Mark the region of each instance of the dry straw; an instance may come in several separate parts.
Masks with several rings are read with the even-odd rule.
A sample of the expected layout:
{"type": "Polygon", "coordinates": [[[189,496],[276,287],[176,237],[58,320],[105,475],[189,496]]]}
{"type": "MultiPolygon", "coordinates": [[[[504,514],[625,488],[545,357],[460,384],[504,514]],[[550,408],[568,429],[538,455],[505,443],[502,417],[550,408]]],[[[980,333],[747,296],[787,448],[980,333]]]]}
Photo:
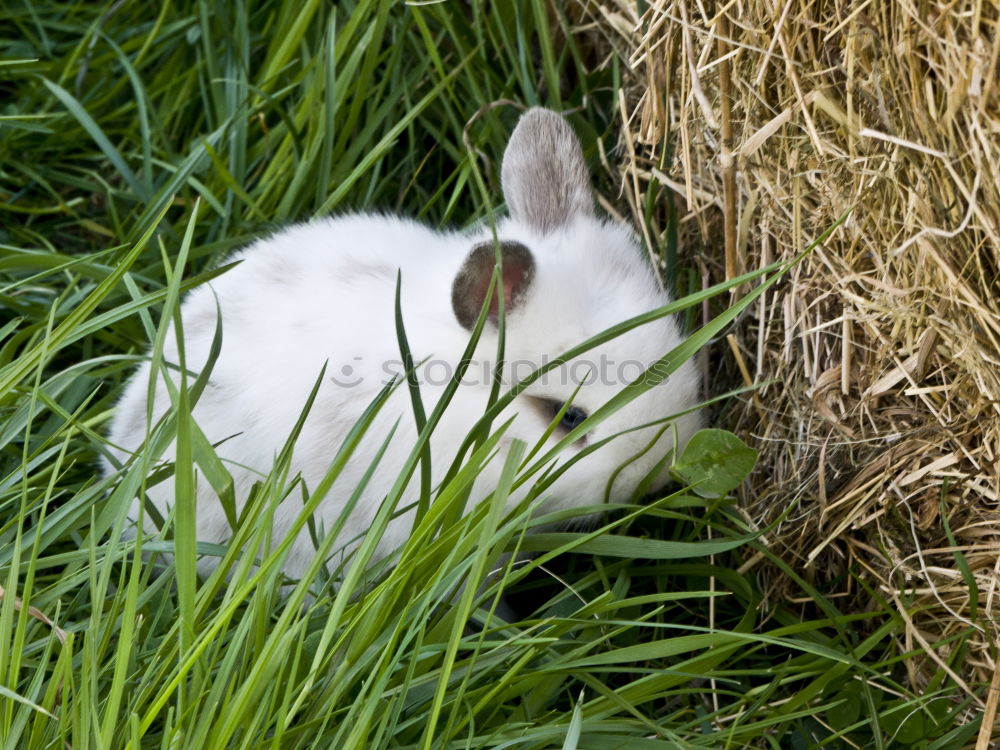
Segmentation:
{"type": "Polygon", "coordinates": [[[605,0],[588,6],[583,23],[600,30],[630,65],[623,99],[623,195],[639,216],[647,191],[680,207],[681,232],[713,281],[798,253],[849,209],[850,218],[743,321],[730,341],[734,379],[757,383],[777,379],[723,418],[762,452],[758,468],[742,490],[743,508],[761,526],[793,506],[771,542],[776,552],[817,581],[838,582],[834,594],[846,609],[873,600],[850,576],[836,577],[848,567],[903,615],[905,646],[927,653],[909,664],[914,687],[948,660],[948,636],[972,625],[978,630],[973,651],[953,676],[970,688],[990,683],[994,673],[1000,610],[1000,403],[1000,9],[990,0],[868,2],[788,0],[743,0],[725,3],[648,0],[640,17],[633,0],[605,0]]]}

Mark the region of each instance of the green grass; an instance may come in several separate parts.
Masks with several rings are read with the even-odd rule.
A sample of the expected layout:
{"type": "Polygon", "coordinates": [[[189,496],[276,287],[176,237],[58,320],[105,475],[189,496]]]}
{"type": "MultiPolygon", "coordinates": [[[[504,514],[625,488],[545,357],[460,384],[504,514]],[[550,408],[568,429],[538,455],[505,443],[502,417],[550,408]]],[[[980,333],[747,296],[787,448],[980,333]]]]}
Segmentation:
{"type": "MultiPolygon", "coordinates": [[[[969,704],[941,672],[921,691],[907,684],[901,618],[874,590],[864,614],[848,614],[795,570],[783,569],[800,594],[795,601],[775,601],[741,565],[758,555],[781,567],[727,499],[708,500],[683,489],[624,504],[591,532],[525,534],[549,519],[532,517],[525,504],[505,515],[504,498],[517,481],[545,487],[509,457],[502,483],[487,501],[461,515],[466,488],[499,435],[500,424],[486,430],[432,504],[425,494],[420,520],[396,567],[371,569],[365,561],[401,495],[386,504],[358,553],[339,570],[290,583],[279,574],[286,540],[268,538],[261,522],[286,495],[303,504],[302,525],[353,450],[347,442],[322,487],[305,489],[287,473],[288,452],[256,490],[237,532],[251,554],[189,544],[192,519],[179,512],[164,540],[123,541],[124,508],[143,485],[157,480],[152,461],[170,437],[183,444],[175,474],[180,488],[197,472],[225,483],[225,468],[192,430],[185,395],[144,456],[105,480],[96,469],[111,411],[126,378],[173,313],[182,290],[206,280],[223,254],[268,228],[317,215],[366,207],[403,212],[437,225],[470,223],[492,213],[498,193],[496,162],[518,113],[511,106],[479,109],[501,99],[573,110],[571,120],[595,165],[597,140],[612,150],[620,65],[574,40],[568,18],[542,1],[414,5],[378,2],[203,2],[96,4],[7,1],[0,24],[0,586],[0,744],[4,748],[657,748],[962,747],[978,728],[962,721],[969,704]],[[199,581],[192,562],[197,551],[221,556],[218,573],[199,581]],[[505,623],[493,612],[502,592],[522,621],[505,623]],[[159,569],[142,553],[175,552],[159,569]],[[510,563],[514,550],[533,552],[529,562],[510,563]]],[[[676,236],[668,221],[654,248],[675,263],[676,236]]],[[[962,634],[950,646],[953,666],[965,657],[962,634]]],[[[739,311],[718,309],[717,330],[739,311]]]]}

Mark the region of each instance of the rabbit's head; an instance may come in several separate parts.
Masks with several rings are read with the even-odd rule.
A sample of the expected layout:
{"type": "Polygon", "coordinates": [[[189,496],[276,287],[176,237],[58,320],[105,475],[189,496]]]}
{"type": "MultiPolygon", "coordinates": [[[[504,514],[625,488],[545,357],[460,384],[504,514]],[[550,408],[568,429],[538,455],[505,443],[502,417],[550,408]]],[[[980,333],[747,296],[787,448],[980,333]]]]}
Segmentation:
{"type": "MultiPolygon", "coordinates": [[[[621,322],[669,303],[670,298],[658,283],[631,230],[599,217],[594,209],[588,172],[579,142],[564,119],[552,111],[536,108],[522,115],[503,157],[502,185],[511,216],[496,227],[501,257],[505,324],[505,383],[512,384],[573,346],[621,322]]],[[[562,462],[579,450],[618,435],[570,468],[557,482],[549,509],[600,503],[612,478],[611,498],[626,500],[649,474],[654,488],[665,478],[662,460],[676,440],[682,445],[698,427],[698,415],[689,413],[667,427],[663,420],[693,407],[698,399],[697,372],[688,360],[661,382],[596,425],[563,454],[562,462]]],[[[507,435],[536,442],[567,402],[571,402],[549,442],[560,439],[683,340],[675,320],[662,318],[623,334],[548,372],[514,401],[509,409],[518,414],[507,435]]],[[[480,313],[495,265],[497,243],[491,238],[473,246],[452,283],[452,306],[459,324],[470,330],[480,313]]],[[[486,359],[495,351],[499,300],[495,294],[477,354],[486,359]]]]}

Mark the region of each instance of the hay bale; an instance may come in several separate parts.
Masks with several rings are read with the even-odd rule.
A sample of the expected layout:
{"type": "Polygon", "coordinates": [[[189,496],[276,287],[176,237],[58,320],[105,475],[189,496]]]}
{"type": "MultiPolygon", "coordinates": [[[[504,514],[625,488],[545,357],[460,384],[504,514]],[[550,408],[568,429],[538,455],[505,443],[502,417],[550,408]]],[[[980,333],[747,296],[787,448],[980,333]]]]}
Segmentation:
{"type": "MultiPolygon", "coordinates": [[[[629,0],[605,0],[593,13],[629,56],[629,96],[623,97],[624,194],[640,216],[646,191],[682,198],[681,229],[694,244],[702,243],[707,276],[714,281],[798,253],[849,210],[849,218],[746,317],[731,340],[735,374],[751,383],[778,379],[735,407],[728,424],[762,451],[759,465],[742,492],[743,507],[756,524],[766,525],[794,504],[772,544],[794,566],[828,582],[848,566],[905,615],[907,647],[925,648],[931,669],[948,655],[937,642],[971,623],[980,631],[961,678],[968,682],[990,682],[1000,596],[1000,69],[1000,12],[996,4],[967,0],[862,4],[746,1],[727,4],[653,0],[640,18],[629,0]]],[[[845,576],[842,602],[871,599],[845,576]]],[[[915,686],[925,679],[915,661],[910,672],[915,686]]]]}

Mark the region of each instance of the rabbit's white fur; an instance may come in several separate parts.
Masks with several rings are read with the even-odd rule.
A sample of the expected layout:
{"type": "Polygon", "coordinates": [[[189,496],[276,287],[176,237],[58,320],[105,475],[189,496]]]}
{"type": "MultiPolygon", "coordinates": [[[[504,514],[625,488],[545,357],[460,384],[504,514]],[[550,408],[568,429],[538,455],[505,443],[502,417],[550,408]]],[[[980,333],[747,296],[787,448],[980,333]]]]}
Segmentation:
{"type": "MultiPolygon", "coordinates": [[[[471,249],[486,242],[493,254],[492,231],[438,232],[411,220],[390,216],[363,214],[316,220],[264,237],[234,255],[243,263],[186,296],[181,308],[188,370],[197,372],[206,360],[216,324],[217,299],[224,327],[221,353],[192,414],[233,475],[238,503],[269,468],[293,427],[323,365],[328,369],[293,453],[292,466],[312,489],[322,479],[349,429],[389,377],[400,370],[394,315],[395,274],[400,270],[403,319],[415,361],[428,360],[420,376],[422,397],[429,414],[468,342],[469,331],[459,323],[453,299],[471,249]]],[[[505,385],[509,385],[540,364],[610,326],[668,303],[630,230],[593,215],[586,170],[577,140],[561,116],[536,108],[522,117],[504,156],[503,188],[513,216],[497,223],[498,239],[527,247],[533,260],[522,295],[507,296],[505,385]]],[[[668,317],[630,331],[555,371],[514,400],[494,425],[517,413],[503,441],[519,438],[533,445],[553,420],[551,402],[565,403],[592,365],[594,370],[572,402],[590,414],[682,339],[676,323],[668,317]]],[[[365,533],[417,437],[406,386],[395,391],[318,511],[319,521],[329,530],[394,422],[400,420],[394,439],[340,537],[345,541],[365,533]]],[[[485,327],[473,364],[430,441],[435,483],[443,476],[467,432],[484,411],[490,389],[488,374],[496,355],[496,326],[492,321],[485,327]]],[[[660,428],[651,427],[621,435],[569,469],[543,496],[540,511],[601,503],[613,472],[647,445],[660,428]]],[[[563,462],[584,446],[618,432],[689,409],[697,400],[697,374],[689,361],[662,383],[621,409],[560,455],[563,462]]],[[[117,409],[110,436],[123,462],[145,439],[149,364],[143,364],[131,380],[117,409]]],[[[232,534],[218,499],[202,477],[197,494],[198,541],[222,542],[232,534]]],[[[673,430],[667,429],[656,446],[616,475],[612,498],[626,499],[673,443],[673,430]]],[[[292,577],[303,573],[315,553],[307,534],[299,535],[284,566],[292,577]]],[[[381,557],[399,546],[408,536],[412,514],[393,520],[376,553],[381,557]]],[[[302,507],[294,493],[274,516],[274,535],[281,539],[302,507]]],[[[503,455],[494,458],[476,482],[473,500],[497,486],[503,455]]],[[[150,497],[162,513],[174,503],[172,480],[151,488],[150,497]]],[[[158,377],[152,417],[157,420],[171,404],[167,386],[158,377]]],[[[682,442],[699,426],[697,414],[678,418],[675,427],[682,442]]],[[[171,329],[163,351],[167,362],[177,362],[177,345],[171,329]]],[[[556,429],[550,445],[566,433],[556,429]]],[[[478,312],[483,297],[472,300],[478,312]]]]}

